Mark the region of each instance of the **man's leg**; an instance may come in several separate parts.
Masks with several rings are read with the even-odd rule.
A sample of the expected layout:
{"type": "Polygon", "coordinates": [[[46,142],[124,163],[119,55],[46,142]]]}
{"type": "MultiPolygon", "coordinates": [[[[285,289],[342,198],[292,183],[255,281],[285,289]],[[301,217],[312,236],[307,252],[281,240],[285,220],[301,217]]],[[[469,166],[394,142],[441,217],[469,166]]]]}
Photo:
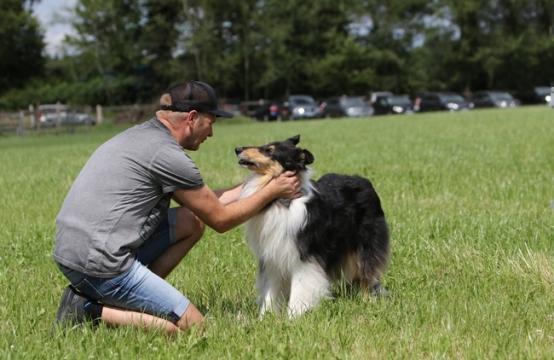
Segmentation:
{"type": "Polygon", "coordinates": [[[149,330],[160,330],[165,332],[168,334],[173,334],[188,329],[193,326],[202,324],[204,317],[193,304],[190,304],[185,312],[181,317],[179,321],[175,324],[167,320],[148,314],[104,306],[102,310],[101,321],[105,322],[107,325],[116,326],[132,326],[142,328],[149,330]]]}
{"type": "Polygon", "coordinates": [[[203,235],[205,227],[204,223],[199,219],[188,209],[184,207],[176,208],[176,214],[174,227],[176,242],[172,245],[149,265],[150,270],[159,276],[164,278],[171,272],[203,235]]]}
{"type": "Polygon", "coordinates": [[[76,290],[72,286],[68,286],[64,291],[56,319],[59,326],[69,326],[78,325],[87,321],[92,321],[95,323],[101,321],[110,326],[131,326],[151,330],[159,330],[171,334],[187,329],[192,326],[201,324],[203,319],[200,313],[193,304],[189,304],[185,312],[178,321],[174,323],[165,319],[152,315],[134,311],[102,305],[94,301],[89,299],[83,294],[76,290]]]}
{"type": "MultiPolygon", "coordinates": [[[[174,239],[174,243],[168,247],[156,258],[152,261],[148,267],[155,274],[164,279],[177,265],[202,236],[205,228],[204,224],[187,208],[182,207],[175,209],[175,216],[170,222],[169,226],[174,228],[169,231],[174,239]]],[[[185,311],[175,323],[159,317],[141,312],[114,307],[107,305],[102,305],[99,319],[109,325],[116,326],[134,326],[147,329],[155,329],[162,330],[168,333],[174,333],[178,331],[187,329],[192,326],[201,324],[205,320],[203,316],[193,304],[189,304],[185,311]]],[[[75,295],[83,298],[76,298],[77,306],[82,306],[88,299],[79,295],[75,295]]],[[[167,232],[165,236],[169,236],[167,232]]]]}
{"type": "Polygon", "coordinates": [[[74,285],[66,288],[63,294],[56,319],[60,326],[76,325],[89,321],[101,321],[111,326],[133,326],[145,329],[161,330],[170,334],[201,324],[204,319],[202,315],[194,305],[176,289],[160,277],[136,260],[130,269],[118,277],[106,279],[90,277],[61,266],[62,271],[74,285]],[[91,299],[101,299],[102,304],[91,299]]]}
{"type": "Polygon", "coordinates": [[[99,285],[97,289],[105,294],[102,302],[109,304],[103,307],[100,319],[110,325],[128,325],[151,329],[162,329],[170,333],[180,330],[185,330],[192,326],[202,323],[204,318],[198,310],[183,294],[154,272],[136,260],[130,270],[121,276],[108,283],[99,285]]]}

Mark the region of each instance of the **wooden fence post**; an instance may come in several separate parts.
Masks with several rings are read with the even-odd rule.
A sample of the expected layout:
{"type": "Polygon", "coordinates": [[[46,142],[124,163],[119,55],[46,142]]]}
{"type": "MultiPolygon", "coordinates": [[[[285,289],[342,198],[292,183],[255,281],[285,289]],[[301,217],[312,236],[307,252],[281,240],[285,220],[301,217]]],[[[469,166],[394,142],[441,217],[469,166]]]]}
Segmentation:
{"type": "Polygon", "coordinates": [[[103,120],[103,115],[102,106],[99,104],[97,104],[96,107],[96,124],[102,124],[103,120]]]}
{"type": "Polygon", "coordinates": [[[35,129],[38,125],[36,121],[35,115],[34,108],[33,104],[30,104],[28,110],[29,108],[29,115],[31,127],[33,129],[35,129]]]}
{"type": "MultiPolygon", "coordinates": [[[[55,126],[56,128],[60,128],[61,126],[61,103],[58,101],[56,104],[56,121],[55,126]]],[[[69,116],[69,114],[66,115],[69,116]]]]}
{"type": "Polygon", "coordinates": [[[35,103],[34,105],[34,109],[33,114],[34,114],[35,122],[37,125],[37,130],[41,131],[41,130],[43,126],[41,125],[43,125],[40,120],[41,115],[42,115],[39,108],[39,103],[35,103]]]}
{"type": "Polygon", "coordinates": [[[17,135],[20,136],[24,135],[25,131],[24,124],[24,113],[25,112],[21,111],[19,113],[18,125],[16,131],[17,135]]]}

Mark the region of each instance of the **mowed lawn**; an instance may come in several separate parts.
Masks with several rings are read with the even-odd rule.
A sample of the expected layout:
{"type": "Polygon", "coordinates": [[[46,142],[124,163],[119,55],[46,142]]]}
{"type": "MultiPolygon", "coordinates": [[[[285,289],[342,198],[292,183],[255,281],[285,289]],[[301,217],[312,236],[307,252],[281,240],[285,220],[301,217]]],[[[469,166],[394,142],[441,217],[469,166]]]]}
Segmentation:
{"type": "Polygon", "coordinates": [[[94,149],[122,128],[107,127],[70,134],[0,138],[0,359],[69,358],[171,359],[176,358],[339,359],[398,358],[499,358],[554,359],[554,110],[542,106],[508,110],[491,110],[381,117],[272,123],[241,121],[215,124],[215,136],[193,155],[208,184],[214,188],[240,183],[247,171],[238,166],[233,150],[238,145],[255,145],[300,134],[301,144],[315,155],[314,169],[317,178],[328,171],[367,176],[379,192],[392,234],[392,260],[383,281],[392,294],[388,300],[366,300],[340,283],[334,290],[337,296],[301,318],[291,322],[282,316],[257,317],[255,282],[256,262],[243,240],[243,230],[239,228],[222,235],[210,231],[168,279],[207,314],[208,325],[203,332],[191,331],[174,338],[126,328],[77,328],[65,333],[50,332],[61,292],[66,283],[51,260],[55,217],[71,183],[94,149]]]}

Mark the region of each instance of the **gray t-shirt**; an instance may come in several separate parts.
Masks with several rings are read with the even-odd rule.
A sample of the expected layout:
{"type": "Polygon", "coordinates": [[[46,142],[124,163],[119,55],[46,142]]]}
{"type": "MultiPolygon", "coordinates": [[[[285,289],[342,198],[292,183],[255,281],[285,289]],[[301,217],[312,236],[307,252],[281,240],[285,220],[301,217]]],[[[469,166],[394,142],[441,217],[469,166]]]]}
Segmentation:
{"type": "Polygon", "coordinates": [[[121,133],[100,146],[92,155],[78,176],[68,193],[56,220],[57,228],[55,249],[53,257],[59,263],[74,270],[96,277],[111,277],[126,271],[131,265],[134,258],[134,250],[141,246],[154,231],[167,212],[173,191],[177,189],[193,189],[203,185],[203,180],[195,164],[171,135],[168,129],[158,120],[154,118],[121,133]]]}

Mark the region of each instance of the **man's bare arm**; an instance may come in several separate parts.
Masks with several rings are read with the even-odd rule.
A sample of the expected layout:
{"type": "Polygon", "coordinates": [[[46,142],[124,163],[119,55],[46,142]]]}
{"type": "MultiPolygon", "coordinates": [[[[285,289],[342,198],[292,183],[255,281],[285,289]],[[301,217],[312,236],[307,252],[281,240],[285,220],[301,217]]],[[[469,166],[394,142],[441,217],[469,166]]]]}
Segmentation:
{"type": "MultiPolygon", "coordinates": [[[[236,201],[239,197],[242,190],[243,183],[224,189],[213,190],[216,196],[222,204],[226,205],[236,201]]],[[[172,199],[182,206],[185,206],[179,199],[175,194],[172,199]]]]}
{"type": "Polygon", "coordinates": [[[221,203],[225,205],[229,204],[238,200],[239,197],[243,187],[243,183],[241,183],[230,188],[224,189],[214,190],[214,192],[218,198],[221,203]]]}
{"type": "MultiPolygon", "coordinates": [[[[300,185],[298,178],[292,173],[284,174],[273,180],[267,185],[255,193],[249,196],[227,204],[221,203],[215,192],[205,185],[197,189],[183,190],[176,190],[174,195],[179,203],[188,208],[206,224],[218,232],[223,233],[241,224],[257,213],[273,200],[279,197],[292,197],[297,193],[300,185]]],[[[226,196],[232,198],[240,189],[234,187],[226,196]]]]}

